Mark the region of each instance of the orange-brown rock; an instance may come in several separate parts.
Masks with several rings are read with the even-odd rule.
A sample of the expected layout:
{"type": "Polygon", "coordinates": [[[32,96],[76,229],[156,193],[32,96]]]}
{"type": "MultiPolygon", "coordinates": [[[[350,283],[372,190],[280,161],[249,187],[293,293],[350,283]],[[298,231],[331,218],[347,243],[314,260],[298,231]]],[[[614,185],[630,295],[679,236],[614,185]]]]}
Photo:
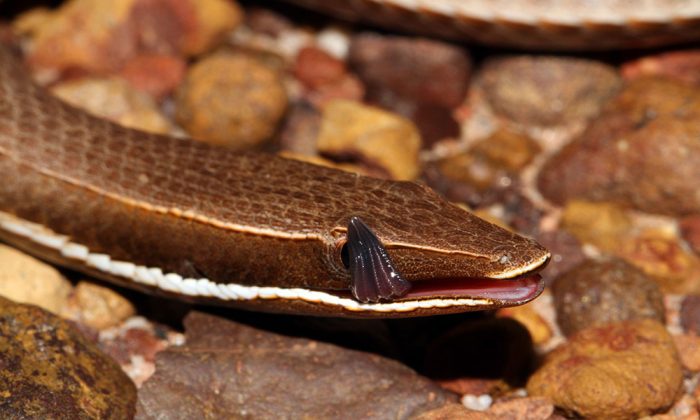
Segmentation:
{"type": "Polygon", "coordinates": [[[219,53],[201,60],[189,69],[184,83],[178,91],[176,117],[177,121],[192,137],[208,142],[241,150],[255,147],[267,141],[275,131],[287,107],[287,95],[279,73],[260,60],[250,55],[230,53],[219,53]]]}
{"type": "Polygon", "coordinates": [[[613,419],[630,418],[663,411],[673,404],[681,389],[683,378],[681,364],[673,340],[663,325],[653,320],[645,319],[610,324],[583,330],[573,336],[565,343],[547,355],[544,363],[527,382],[528,395],[547,397],[565,411],[585,417],[613,419]]]}

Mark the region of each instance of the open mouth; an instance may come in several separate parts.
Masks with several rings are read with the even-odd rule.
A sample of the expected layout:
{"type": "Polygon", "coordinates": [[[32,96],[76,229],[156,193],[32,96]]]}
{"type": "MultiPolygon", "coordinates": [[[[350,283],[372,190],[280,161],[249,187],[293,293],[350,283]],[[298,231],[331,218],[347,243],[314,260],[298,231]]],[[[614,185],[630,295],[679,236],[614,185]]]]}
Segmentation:
{"type": "MultiPolygon", "coordinates": [[[[412,281],[410,290],[403,296],[395,298],[379,300],[378,304],[394,303],[428,300],[457,300],[462,299],[490,301],[501,306],[508,306],[520,304],[532,300],[541,294],[544,289],[544,282],[539,274],[533,273],[512,279],[470,278],[456,278],[434,279],[423,281],[412,281]]],[[[350,291],[331,291],[332,294],[345,298],[353,298],[350,291]]]]}
{"type": "Polygon", "coordinates": [[[532,300],[540,294],[544,287],[544,282],[539,274],[531,274],[526,276],[510,279],[473,278],[461,279],[440,279],[425,281],[411,282],[412,287],[409,292],[398,300],[410,300],[430,298],[464,298],[485,299],[508,303],[517,303],[532,300]]]}

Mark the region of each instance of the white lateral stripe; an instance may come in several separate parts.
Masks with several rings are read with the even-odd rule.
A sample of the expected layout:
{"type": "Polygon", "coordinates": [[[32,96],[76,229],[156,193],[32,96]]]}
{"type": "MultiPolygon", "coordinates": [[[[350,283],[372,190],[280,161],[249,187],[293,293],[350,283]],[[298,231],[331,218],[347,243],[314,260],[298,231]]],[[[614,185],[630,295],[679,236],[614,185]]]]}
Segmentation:
{"type": "Polygon", "coordinates": [[[0,228],[18,236],[23,237],[43,246],[58,251],[64,257],[80,261],[103,272],[130,280],[140,284],[157,287],[163,290],[195,297],[212,297],[228,301],[240,301],[260,299],[274,299],[299,300],[333,306],[338,306],[350,311],[393,312],[407,312],[419,309],[441,308],[456,306],[469,306],[488,305],[489,301],[482,299],[463,298],[418,300],[397,302],[364,304],[350,298],[346,298],[321,291],[298,288],[290,288],[250,286],[232,283],[215,283],[205,278],[199,279],[184,278],[176,273],[164,273],[160,268],[140,266],[126,261],[113,260],[109,255],[91,252],[86,246],[71,242],[68,237],[56,233],[38,224],[30,222],[4,212],[0,212],[0,228]]]}

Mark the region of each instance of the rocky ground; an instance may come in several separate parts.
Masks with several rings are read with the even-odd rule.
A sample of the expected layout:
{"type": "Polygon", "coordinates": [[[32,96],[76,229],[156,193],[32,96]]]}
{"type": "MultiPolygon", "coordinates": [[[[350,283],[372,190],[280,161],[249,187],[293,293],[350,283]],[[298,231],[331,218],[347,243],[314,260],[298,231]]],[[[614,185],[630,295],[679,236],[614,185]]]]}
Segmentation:
{"type": "Polygon", "coordinates": [[[0,244],[0,297],[0,418],[227,418],[488,418],[553,419],[566,417],[692,419],[699,418],[700,326],[700,192],[700,50],[677,49],[568,56],[493,50],[354,27],[287,6],[232,3],[228,1],[70,0],[57,9],[32,8],[10,19],[0,32],[3,41],[21,44],[27,63],[38,81],[66,101],[127,126],[196,139],[241,150],[254,148],[374,176],[423,182],[491,221],[537,239],[554,253],[543,274],[549,285],[541,297],[528,305],[482,314],[386,322],[328,320],[262,315],[188,306],[140,295],[49,266],[0,244]]]}

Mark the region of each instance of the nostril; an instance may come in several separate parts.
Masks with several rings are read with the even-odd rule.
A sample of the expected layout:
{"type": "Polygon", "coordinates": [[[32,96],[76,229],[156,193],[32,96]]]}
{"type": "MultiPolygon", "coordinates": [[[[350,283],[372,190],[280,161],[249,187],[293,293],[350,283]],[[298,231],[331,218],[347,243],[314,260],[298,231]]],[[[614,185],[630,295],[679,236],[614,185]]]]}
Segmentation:
{"type": "Polygon", "coordinates": [[[508,254],[504,254],[506,255],[502,255],[499,259],[499,263],[502,264],[508,264],[511,259],[510,255],[508,254]]]}

